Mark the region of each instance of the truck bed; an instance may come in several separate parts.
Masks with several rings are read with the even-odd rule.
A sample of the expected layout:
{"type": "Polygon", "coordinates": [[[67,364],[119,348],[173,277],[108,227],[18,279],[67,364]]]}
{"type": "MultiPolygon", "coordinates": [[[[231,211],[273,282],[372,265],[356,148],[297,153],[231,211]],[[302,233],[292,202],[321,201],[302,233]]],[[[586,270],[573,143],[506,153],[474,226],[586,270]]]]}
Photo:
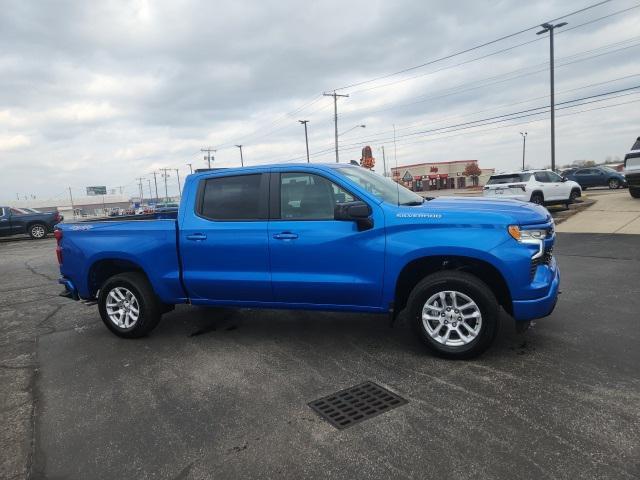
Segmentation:
{"type": "Polygon", "coordinates": [[[61,270],[63,277],[69,279],[77,289],[79,298],[93,298],[96,293],[95,281],[102,275],[101,264],[114,259],[147,273],[149,279],[159,297],[164,301],[173,303],[177,299],[187,298],[181,284],[177,237],[177,221],[173,219],[158,219],[152,214],[149,218],[124,219],[117,217],[90,221],[86,220],[60,224],[57,228],[61,231],[64,238],[63,259],[61,270]]]}

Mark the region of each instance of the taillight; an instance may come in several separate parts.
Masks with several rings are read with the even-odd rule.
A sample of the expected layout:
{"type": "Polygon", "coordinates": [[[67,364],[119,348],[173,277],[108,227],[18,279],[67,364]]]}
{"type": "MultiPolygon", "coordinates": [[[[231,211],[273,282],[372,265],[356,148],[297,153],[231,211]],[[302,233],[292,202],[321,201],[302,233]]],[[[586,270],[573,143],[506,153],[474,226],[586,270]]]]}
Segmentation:
{"type": "Polygon", "coordinates": [[[54,216],[54,220],[55,222],[59,222],[60,220],[60,216],[59,212],[56,211],[54,216]]]}
{"type": "Polygon", "coordinates": [[[61,245],[61,241],[63,237],[63,231],[58,229],[57,228],[54,232],[54,239],[55,237],[57,243],[56,250],[56,254],[59,265],[62,265],[63,261],[63,257],[61,245]]]}

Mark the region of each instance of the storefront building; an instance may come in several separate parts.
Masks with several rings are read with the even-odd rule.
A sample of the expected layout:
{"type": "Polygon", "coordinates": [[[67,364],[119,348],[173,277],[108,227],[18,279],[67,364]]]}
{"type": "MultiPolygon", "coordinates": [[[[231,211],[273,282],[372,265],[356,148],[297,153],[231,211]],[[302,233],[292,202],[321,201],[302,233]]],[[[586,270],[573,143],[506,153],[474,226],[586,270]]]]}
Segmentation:
{"type": "Polygon", "coordinates": [[[495,173],[495,169],[480,169],[477,160],[457,160],[447,162],[425,163],[406,165],[391,169],[393,180],[414,191],[424,191],[446,189],[462,189],[483,186],[492,174],[495,173]]]}

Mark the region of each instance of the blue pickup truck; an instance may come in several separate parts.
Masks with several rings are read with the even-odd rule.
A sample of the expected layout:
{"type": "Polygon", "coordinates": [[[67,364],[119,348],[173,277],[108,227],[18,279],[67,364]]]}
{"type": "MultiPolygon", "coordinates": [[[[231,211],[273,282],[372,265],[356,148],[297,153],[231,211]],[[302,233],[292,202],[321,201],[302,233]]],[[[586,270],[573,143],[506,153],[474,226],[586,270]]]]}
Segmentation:
{"type": "Polygon", "coordinates": [[[175,304],[209,305],[385,313],[393,317],[404,310],[425,345],[437,354],[451,358],[471,358],[487,349],[496,336],[500,306],[521,326],[552,313],[558,296],[559,272],[552,250],[555,237],[553,220],[545,208],[520,201],[453,198],[425,199],[384,177],[357,166],[340,164],[327,165],[289,164],[198,172],[187,177],[177,218],[78,222],[61,224],[55,234],[64,294],[74,299],[97,299],[99,312],[106,326],[115,334],[127,338],[147,335],[175,304]]]}

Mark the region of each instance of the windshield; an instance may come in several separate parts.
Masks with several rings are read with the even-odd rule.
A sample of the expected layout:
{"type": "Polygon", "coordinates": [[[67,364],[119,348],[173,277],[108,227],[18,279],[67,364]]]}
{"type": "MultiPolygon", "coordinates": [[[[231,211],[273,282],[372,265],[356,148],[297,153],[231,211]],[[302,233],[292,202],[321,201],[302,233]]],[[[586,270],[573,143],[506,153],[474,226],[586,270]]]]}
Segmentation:
{"type": "Polygon", "coordinates": [[[357,184],[365,190],[380,199],[391,204],[402,205],[420,205],[425,202],[424,198],[402,186],[390,179],[379,175],[366,169],[357,167],[345,167],[335,169],[341,174],[357,184]]]}
{"type": "Polygon", "coordinates": [[[520,174],[509,174],[497,175],[491,176],[486,185],[497,184],[503,184],[523,182],[527,182],[532,174],[529,173],[524,173],[520,174]]]}

